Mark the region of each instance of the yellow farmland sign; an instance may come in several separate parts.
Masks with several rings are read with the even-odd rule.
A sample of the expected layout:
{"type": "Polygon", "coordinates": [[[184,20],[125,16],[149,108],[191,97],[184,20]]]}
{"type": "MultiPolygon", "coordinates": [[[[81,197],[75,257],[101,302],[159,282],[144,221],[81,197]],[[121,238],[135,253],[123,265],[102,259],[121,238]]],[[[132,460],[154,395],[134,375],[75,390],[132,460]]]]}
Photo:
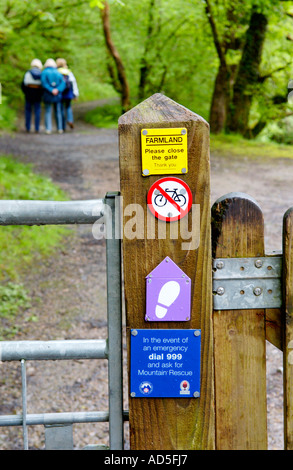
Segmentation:
{"type": "Polygon", "coordinates": [[[169,174],[183,174],[187,173],[188,169],[187,142],[187,128],[162,128],[156,129],[152,128],[150,129],[142,129],[141,134],[142,168],[142,172],[143,176],[169,174]]]}

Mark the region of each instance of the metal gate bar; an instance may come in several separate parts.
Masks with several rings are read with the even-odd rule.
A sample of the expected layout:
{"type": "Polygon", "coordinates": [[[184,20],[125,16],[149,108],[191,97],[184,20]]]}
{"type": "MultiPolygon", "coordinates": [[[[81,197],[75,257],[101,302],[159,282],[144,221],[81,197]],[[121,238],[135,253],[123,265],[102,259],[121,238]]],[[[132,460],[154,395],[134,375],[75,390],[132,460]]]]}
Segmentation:
{"type": "Polygon", "coordinates": [[[124,420],[128,420],[128,412],[123,411],[122,332],[122,292],[120,220],[120,205],[115,203],[119,193],[107,193],[104,200],[58,202],[44,201],[0,201],[0,225],[36,225],[59,224],[92,224],[104,215],[107,229],[112,236],[106,236],[107,291],[108,340],[85,340],[0,342],[0,361],[21,361],[23,415],[0,416],[0,426],[23,426],[24,449],[28,449],[27,426],[35,424],[52,425],[60,425],[76,423],[89,423],[105,421],[109,421],[110,449],[122,451],[124,438],[123,426],[124,420]],[[26,383],[25,360],[50,360],[95,359],[108,359],[109,397],[109,412],[87,412],[34,414],[28,415],[26,407],[26,383]]]}
{"type": "MultiPolygon", "coordinates": [[[[57,425],[77,423],[88,423],[109,422],[109,411],[95,411],[91,412],[69,412],[49,413],[27,414],[26,417],[26,425],[57,425]]],[[[11,426],[23,426],[23,414],[18,414],[16,415],[0,415],[0,427],[11,426]]],[[[123,411],[123,417],[124,421],[128,421],[128,411],[123,411]]]]}
{"type": "Polygon", "coordinates": [[[5,200],[0,200],[0,225],[49,225],[72,224],[92,224],[98,219],[104,215],[105,203],[104,199],[95,199],[97,200],[77,201],[51,201],[5,200]]]}

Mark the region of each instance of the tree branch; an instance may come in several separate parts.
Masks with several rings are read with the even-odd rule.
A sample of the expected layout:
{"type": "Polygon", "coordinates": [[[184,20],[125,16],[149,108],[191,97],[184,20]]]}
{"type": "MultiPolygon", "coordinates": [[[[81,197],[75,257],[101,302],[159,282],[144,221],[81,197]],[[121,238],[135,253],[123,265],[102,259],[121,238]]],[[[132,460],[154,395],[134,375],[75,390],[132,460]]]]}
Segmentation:
{"type": "Polygon", "coordinates": [[[290,65],[291,65],[291,62],[289,62],[289,63],[274,70],[268,74],[259,77],[258,80],[259,83],[264,83],[265,80],[271,77],[276,73],[285,69],[290,65]]]}
{"type": "Polygon", "coordinates": [[[210,24],[214,41],[215,46],[220,60],[221,64],[222,65],[226,67],[226,60],[225,55],[223,51],[223,47],[219,38],[218,32],[217,30],[215,21],[212,14],[211,6],[209,0],[205,0],[206,5],[205,9],[208,20],[210,24]]]}
{"type": "Polygon", "coordinates": [[[118,79],[121,85],[121,96],[123,112],[127,111],[130,107],[130,98],[129,87],[125,71],[125,69],[120,56],[112,40],[111,34],[110,23],[110,10],[108,2],[105,0],[104,3],[104,8],[100,11],[103,27],[104,34],[106,45],[110,54],[114,61],[116,66],[118,79]]]}

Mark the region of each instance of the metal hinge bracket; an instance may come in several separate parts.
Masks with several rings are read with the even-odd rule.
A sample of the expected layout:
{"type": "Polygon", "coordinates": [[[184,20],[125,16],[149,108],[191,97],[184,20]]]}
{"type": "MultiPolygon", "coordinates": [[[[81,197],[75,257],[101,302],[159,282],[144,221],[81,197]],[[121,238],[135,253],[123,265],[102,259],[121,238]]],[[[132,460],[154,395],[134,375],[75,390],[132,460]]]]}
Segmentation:
{"type": "Polygon", "coordinates": [[[251,258],[221,258],[213,259],[213,306],[214,310],[234,310],[251,309],[280,308],[282,303],[281,277],[282,265],[282,256],[251,258]]]}

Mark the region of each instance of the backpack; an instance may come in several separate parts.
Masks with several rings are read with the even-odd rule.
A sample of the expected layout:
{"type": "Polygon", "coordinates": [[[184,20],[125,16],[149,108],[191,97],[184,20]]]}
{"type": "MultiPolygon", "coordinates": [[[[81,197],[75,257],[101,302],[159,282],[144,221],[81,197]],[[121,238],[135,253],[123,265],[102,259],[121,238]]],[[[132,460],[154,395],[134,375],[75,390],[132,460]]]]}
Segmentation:
{"type": "Polygon", "coordinates": [[[63,78],[65,82],[66,86],[63,92],[64,93],[65,93],[71,90],[72,88],[72,84],[69,78],[69,75],[67,74],[63,74],[63,78]]]}

